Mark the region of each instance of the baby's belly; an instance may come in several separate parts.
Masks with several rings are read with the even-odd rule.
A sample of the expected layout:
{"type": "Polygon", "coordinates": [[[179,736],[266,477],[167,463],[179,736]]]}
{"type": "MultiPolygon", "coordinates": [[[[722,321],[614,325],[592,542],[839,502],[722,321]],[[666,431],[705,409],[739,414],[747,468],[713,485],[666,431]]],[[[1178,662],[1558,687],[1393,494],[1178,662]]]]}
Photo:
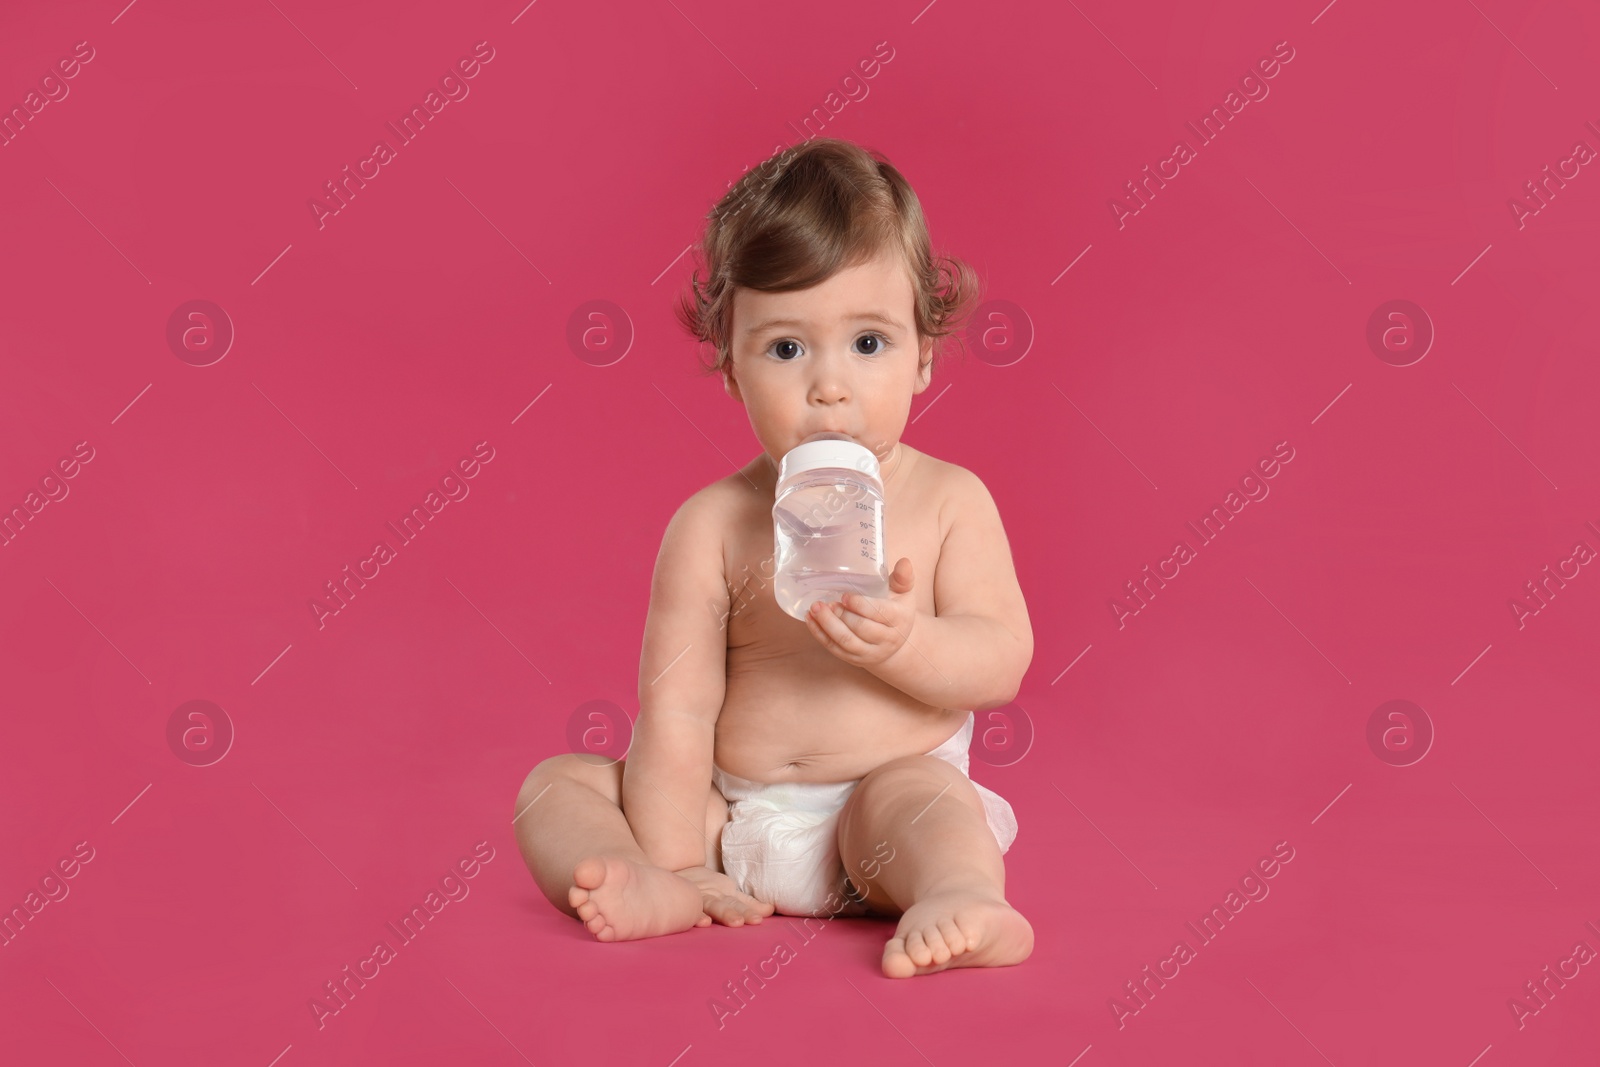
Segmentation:
{"type": "Polygon", "coordinates": [[[751,649],[730,649],[725,700],[716,725],[714,763],[729,774],[759,782],[833,782],[855,780],[889,760],[905,755],[927,753],[956,732],[966,720],[968,709],[942,709],[917,701],[862,669],[841,662],[819,646],[823,661],[801,652],[765,659],[751,649]]]}

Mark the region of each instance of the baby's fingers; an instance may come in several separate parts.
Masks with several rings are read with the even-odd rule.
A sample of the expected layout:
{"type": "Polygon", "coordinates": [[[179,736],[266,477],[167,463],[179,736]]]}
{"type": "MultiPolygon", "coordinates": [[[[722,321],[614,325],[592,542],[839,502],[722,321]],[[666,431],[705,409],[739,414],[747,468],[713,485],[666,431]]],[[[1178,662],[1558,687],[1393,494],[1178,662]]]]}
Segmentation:
{"type": "Polygon", "coordinates": [[[906,636],[914,619],[914,610],[902,602],[866,597],[854,593],[845,595],[842,602],[844,607],[854,618],[878,624],[878,628],[868,632],[861,626],[852,626],[858,634],[880,644],[884,639],[881,634],[888,632],[901,639],[906,636]]]}
{"type": "Polygon", "coordinates": [[[838,602],[821,602],[821,608],[810,614],[808,621],[831,648],[835,647],[847,655],[860,655],[866,652],[869,644],[876,643],[866,635],[872,629],[888,632],[884,628],[849,610],[838,602]]]}

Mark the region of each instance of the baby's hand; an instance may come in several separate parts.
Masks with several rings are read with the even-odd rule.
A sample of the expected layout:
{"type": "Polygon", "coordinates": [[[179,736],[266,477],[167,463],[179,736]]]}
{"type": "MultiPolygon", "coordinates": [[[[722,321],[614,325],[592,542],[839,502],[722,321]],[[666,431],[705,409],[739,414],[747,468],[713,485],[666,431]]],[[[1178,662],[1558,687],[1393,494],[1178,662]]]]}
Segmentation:
{"type": "Polygon", "coordinates": [[[775,910],[774,905],[760,901],[739,891],[732,879],[723,873],[701,866],[675,872],[696,886],[701,891],[704,913],[697,926],[709,925],[713,920],[730,927],[747,923],[758,924],[775,910]]]}
{"type": "Polygon", "coordinates": [[[856,666],[869,667],[884,663],[909,641],[917,613],[915,599],[912,593],[913,581],[912,562],[903,556],[889,576],[890,597],[886,598],[868,597],[853,593],[844,595],[842,603],[819,601],[812,606],[805,621],[813,636],[838,658],[856,666]]]}

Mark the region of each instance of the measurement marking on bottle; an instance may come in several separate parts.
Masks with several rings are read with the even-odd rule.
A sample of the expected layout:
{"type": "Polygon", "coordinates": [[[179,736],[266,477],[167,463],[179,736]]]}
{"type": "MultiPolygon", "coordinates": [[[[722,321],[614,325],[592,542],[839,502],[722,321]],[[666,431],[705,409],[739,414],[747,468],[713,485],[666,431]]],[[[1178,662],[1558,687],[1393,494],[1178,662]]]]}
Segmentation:
{"type": "Polygon", "coordinates": [[[796,618],[804,618],[804,608],[821,592],[854,589],[868,595],[885,594],[882,485],[874,476],[857,471],[819,467],[800,469],[780,479],[774,503],[775,552],[774,595],[782,609],[796,618]],[[857,511],[857,526],[852,532],[849,511],[857,511]],[[852,538],[857,544],[854,552],[849,548],[852,538]]]}

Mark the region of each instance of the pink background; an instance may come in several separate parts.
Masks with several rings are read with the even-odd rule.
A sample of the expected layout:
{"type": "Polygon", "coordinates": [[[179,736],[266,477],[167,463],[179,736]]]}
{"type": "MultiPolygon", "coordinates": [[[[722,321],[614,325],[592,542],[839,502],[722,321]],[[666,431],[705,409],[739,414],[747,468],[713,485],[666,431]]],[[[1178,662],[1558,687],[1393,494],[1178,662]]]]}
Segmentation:
{"type": "Polygon", "coordinates": [[[94,455],[0,552],[0,667],[5,678],[0,905],[17,908],[79,841],[94,854],[0,951],[0,1025],[6,1062],[202,1064],[904,1063],[1490,1065],[1593,1062],[1600,1035],[1600,973],[1565,958],[1600,947],[1595,781],[1600,576],[1568,557],[1600,547],[1594,315],[1600,174],[1587,164],[1520,226],[1508,202],[1581,141],[1600,149],[1600,15],[1583,3],[1275,4],[727,4],[204,2],[7,4],[0,18],[0,103],[11,109],[85,39],[95,56],[0,152],[4,294],[0,505],[9,515],[82,440],[94,455]],[[513,795],[534,762],[565,749],[580,705],[608,700],[632,715],[651,568],[665,522],[684,497],[755,455],[754,435],[669,316],[703,215],[732,180],[784,144],[817,106],[830,134],[882,149],[917,188],[938,246],[972,262],[991,300],[1014,304],[916,401],[906,441],[980,474],[1000,504],[1033,620],[1037,654],[1015,706],[982,720],[971,773],[1014,803],[1022,830],[1008,858],[1008,896],[1035,925],[1037,950],[1022,967],[894,982],[877,970],[890,922],[833,922],[719,1030],[708,1002],[770,953],[782,925],[710,930],[603,946],[539,897],[511,837],[513,795]],[[309,203],[482,40],[494,50],[469,87],[320,229],[309,203]],[[427,528],[320,629],[308,604],[482,440],[494,456],[427,528]],[[309,1003],[480,842],[491,857],[431,924],[320,1027],[309,1003]],[[1397,367],[1367,344],[1368,319],[1388,300],[1412,301],[1437,334],[1421,361],[1397,367]],[[191,299],[215,303],[237,333],[223,359],[195,367],[167,342],[168,320],[191,299]],[[219,705],[235,734],[221,761],[191,766],[167,727],[191,699],[219,705]],[[1187,530],[1281,441],[1295,456],[1209,545],[1187,530]],[[1187,930],[1281,841],[1294,855],[1210,945],[1187,930]],[[1283,40],[1295,54],[1210,145],[1188,130],[1283,40]],[[1109,202],[1182,137],[1198,154],[1119,227],[1109,202]],[[1182,538],[1198,553],[1122,627],[1109,603],[1182,538]],[[1110,1001],[1183,938],[1197,956],[1121,1024],[1110,1001]],[[1548,967],[1580,970],[1520,1026],[1508,1003],[1548,967]],[[1521,624],[1509,603],[1549,565],[1579,572],[1521,624]],[[590,350],[567,342],[573,312],[592,299],[620,307],[590,350]],[[835,116],[827,97],[882,41],[893,55],[835,116]],[[1418,705],[1409,728],[1369,745],[1368,720],[1390,699],[1418,705]]]}

